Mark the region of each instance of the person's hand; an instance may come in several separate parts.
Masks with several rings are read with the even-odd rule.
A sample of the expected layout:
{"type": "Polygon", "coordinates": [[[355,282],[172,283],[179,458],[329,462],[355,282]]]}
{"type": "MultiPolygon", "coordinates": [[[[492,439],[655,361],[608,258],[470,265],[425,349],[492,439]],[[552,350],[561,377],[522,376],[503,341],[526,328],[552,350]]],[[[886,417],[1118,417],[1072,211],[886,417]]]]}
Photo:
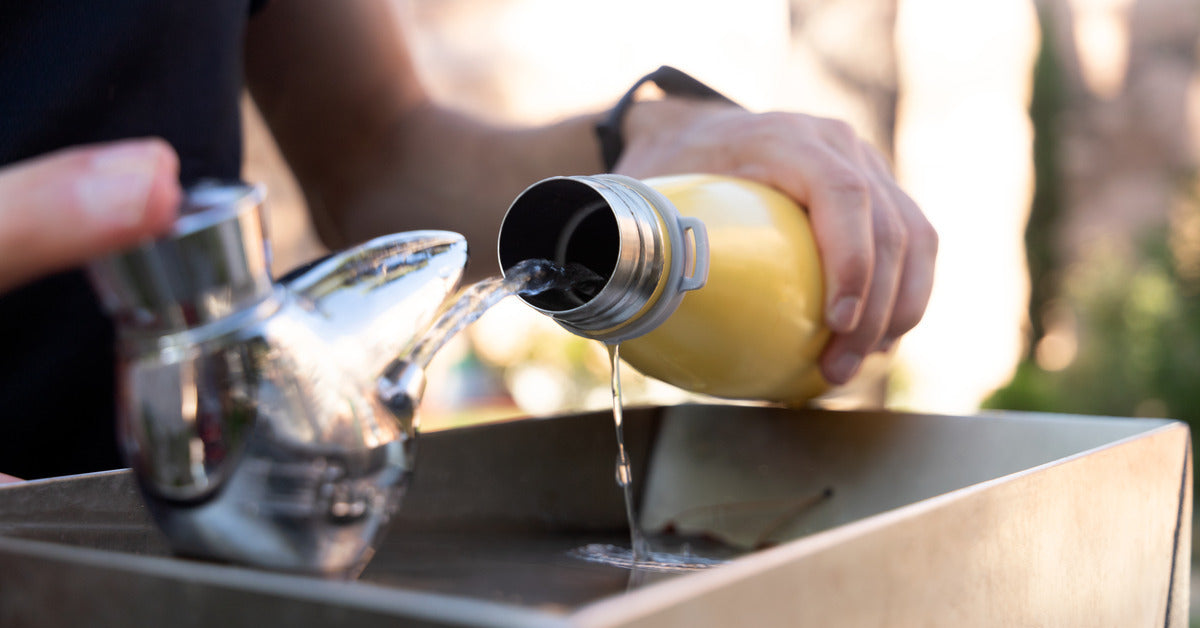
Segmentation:
{"type": "Polygon", "coordinates": [[[0,473],[0,485],[9,483],[13,483],[22,482],[23,480],[19,478],[6,474],[0,473]]]}
{"type": "Polygon", "coordinates": [[[738,176],[776,187],[807,209],[823,264],[826,281],[826,321],[833,334],[822,355],[821,368],[826,379],[835,384],[845,383],[858,371],[867,353],[889,350],[896,340],[920,321],[930,297],[938,239],[936,233],[912,199],[899,188],[883,158],[843,122],[790,113],[753,114],[725,104],[669,99],[640,103],[631,108],[624,126],[626,145],[615,171],[639,178],[693,172],[738,176]]]}
{"type": "Polygon", "coordinates": [[[178,180],[178,158],[168,144],[156,138],[71,148],[0,167],[0,294],[36,277],[76,265],[91,258],[122,248],[169,228],[182,192],[178,180]]]}

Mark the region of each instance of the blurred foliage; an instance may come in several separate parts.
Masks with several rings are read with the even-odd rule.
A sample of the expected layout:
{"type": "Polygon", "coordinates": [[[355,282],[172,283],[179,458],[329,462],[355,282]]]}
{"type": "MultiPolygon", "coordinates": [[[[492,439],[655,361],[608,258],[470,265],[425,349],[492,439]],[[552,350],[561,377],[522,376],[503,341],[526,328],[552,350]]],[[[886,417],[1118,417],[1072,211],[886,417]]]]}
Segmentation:
{"type": "Polygon", "coordinates": [[[1026,234],[1026,244],[1031,283],[1029,347],[1012,380],[983,403],[990,408],[1127,416],[1164,416],[1191,421],[1200,417],[1200,387],[1193,381],[1200,377],[1200,207],[1194,175],[1181,180],[1169,224],[1142,234],[1121,234],[1120,241],[1096,242],[1084,258],[1068,263],[1058,255],[1063,201],[1058,122],[1069,98],[1047,11],[1040,12],[1042,44],[1035,70],[1030,115],[1035,130],[1034,161],[1036,189],[1026,234]]]}
{"type": "Polygon", "coordinates": [[[1135,263],[1101,245],[1064,275],[1059,298],[1048,306],[1058,311],[1059,331],[1051,331],[1041,342],[1050,342],[1053,333],[1065,336],[1063,350],[1074,354],[1064,368],[1048,371],[1034,357],[1021,362],[1012,381],[985,401],[984,407],[1124,416],[1166,416],[1190,421],[1200,417],[1200,388],[1195,381],[1200,372],[1200,284],[1189,266],[1198,249],[1194,244],[1172,234],[1193,231],[1200,222],[1200,210],[1194,202],[1172,223],[1174,228],[1149,235],[1142,240],[1135,263]]]}

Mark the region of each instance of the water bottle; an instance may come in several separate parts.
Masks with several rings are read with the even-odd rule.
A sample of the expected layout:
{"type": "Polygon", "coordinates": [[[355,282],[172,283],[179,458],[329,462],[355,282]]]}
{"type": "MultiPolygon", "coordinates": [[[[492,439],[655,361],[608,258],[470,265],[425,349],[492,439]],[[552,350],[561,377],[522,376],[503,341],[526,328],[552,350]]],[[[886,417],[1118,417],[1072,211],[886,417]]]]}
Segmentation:
{"type": "Polygon", "coordinates": [[[608,174],[549,178],[530,186],[512,203],[501,225],[498,247],[501,268],[506,270],[525,259],[544,258],[562,265],[580,264],[599,276],[599,290],[562,289],[522,298],[531,306],[577,335],[619,345],[622,358],[642,373],[690,391],[719,397],[801,404],[829,388],[819,371],[818,357],[829,336],[823,317],[823,278],[816,244],[805,212],[786,196],[770,187],[742,179],[711,175],[682,175],[641,180],[608,174]]]}

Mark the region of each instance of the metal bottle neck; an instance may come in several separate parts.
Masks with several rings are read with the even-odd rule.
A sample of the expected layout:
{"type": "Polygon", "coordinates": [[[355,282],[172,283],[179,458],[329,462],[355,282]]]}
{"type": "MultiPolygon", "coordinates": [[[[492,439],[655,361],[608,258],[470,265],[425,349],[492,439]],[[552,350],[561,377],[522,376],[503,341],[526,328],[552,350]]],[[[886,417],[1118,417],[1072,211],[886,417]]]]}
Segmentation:
{"type": "Polygon", "coordinates": [[[702,234],[704,225],[681,218],[671,202],[642,181],[617,175],[555,177],[532,185],[515,200],[502,222],[498,247],[501,266],[505,270],[526,259],[548,259],[560,265],[580,263],[605,280],[602,290],[589,297],[562,290],[521,297],[534,308],[549,316],[574,333],[612,343],[640,335],[662,322],[678,305],[682,292],[703,285],[703,277],[697,282],[686,278],[685,257],[696,250],[684,244],[683,230],[697,228],[702,234]]]}
{"type": "Polygon", "coordinates": [[[167,234],[130,250],[91,263],[88,268],[91,281],[105,308],[115,319],[122,335],[158,335],[193,329],[254,307],[272,294],[273,288],[269,270],[269,253],[262,213],[264,189],[240,184],[218,184],[206,183],[186,190],[175,224],[167,234]]]}

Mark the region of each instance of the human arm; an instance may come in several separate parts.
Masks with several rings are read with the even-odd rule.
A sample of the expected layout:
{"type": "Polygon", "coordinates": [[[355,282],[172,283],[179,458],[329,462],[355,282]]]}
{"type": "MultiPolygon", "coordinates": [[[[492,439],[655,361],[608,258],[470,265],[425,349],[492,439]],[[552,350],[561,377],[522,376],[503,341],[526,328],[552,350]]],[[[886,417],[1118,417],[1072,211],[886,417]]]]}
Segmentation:
{"type": "MultiPolygon", "coordinates": [[[[247,74],[253,94],[303,187],[320,233],[332,247],[386,232],[417,228],[445,228],[463,233],[477,250],[490,251],[504,209],[522,188],[547,176],[602,172],[593,126],[601,114],[589,114],[544,127],[510,128],[484,123],[435,103],[422,88],[387,2],[330,3],[319,0],[277,0],[252,24],[247,45],[247,74]]],[[[828,290],[827,318],[835,333],[822,358],[823,372],[834,384],[849,380],[867,353],[885,348],[920,319],[931,290],[936,236],[914,203],[899,189],[880,157],[841,123],[797,114],[753,114],[730,106],[681,99],[634,104],[625,123],[626,147],[615,171],[637,177],[684,172],[712,172],[753,178],[783,190],[808,209],[826,270],[828,290]]],[[[472,269],[474,276],[493,271],[491,255],[482,255],[487,267],[472,269]]]]}
{"type": "Polygon", "coordinates": [[[413,229],[441,228],[465,234],[474,254],[470,276],[479,277],[497,272],[493,251],[501,218],[513,198],[532,182],[554,175],[596,173],[603,169],[591,129],[599,115],[585,115],[542,127],[511,127],[484,122],[433,101],[422,86],[389,2],[330,3],[323,0],[276,0],[252,20],[247,36],[247,78],[252,94],[302,188],[318,231],[325,243],[334,249],[384,233],[413,229]]]}

